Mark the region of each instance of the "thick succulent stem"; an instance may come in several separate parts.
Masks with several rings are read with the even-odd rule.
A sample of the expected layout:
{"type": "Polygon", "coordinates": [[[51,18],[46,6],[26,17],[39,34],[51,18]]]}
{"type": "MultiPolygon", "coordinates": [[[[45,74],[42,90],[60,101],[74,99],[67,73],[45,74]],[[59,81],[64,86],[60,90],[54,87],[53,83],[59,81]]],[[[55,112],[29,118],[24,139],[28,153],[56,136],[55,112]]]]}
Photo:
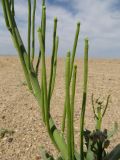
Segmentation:
{"type": "Polygon", "coordinates": [[[85,43],[84,56],[84,77],[83,90],[83,94],[82,107],[80,119],[80,159],[83,160],[84,160],[84,152],[83,145],[84,147],[83,143],[83,139],[84,135],[83,136],[84,130],[84,123],[85,115],[86,105],[87,91],[87,87],[88,73],[88,39],[85,39],[85,43]]]}
{"type": "Polygon", "coordinates": [[[101,130],[102,120],[101,107],[97,107],[97,116],[96,123],[97,121],[96,126],[96,130],[101,130]]]}
{"type": "Polygon", "coordinates": [[[46,5],[45,4],[45,0],[42,0],[42,6],[46,5]]]}
{"type": "Polygon", "coordinates": [[[28,66],[30,69],[30,59],[31,45],[31,0],[28,0],[28,66]]]}
{"type": "Polygon", "coordinates": [[[72,154],[72,160],[74,160],[74,154],[75,150],[74,143],[74,107],[75,93],[76,81],[77,67],[78,66],[74,66],[73,73],[72,86],[71,101],[71,105],[70,103],[71,107],[71,140],[72,154]]]}
{"type": "Polygon", "coordinates": [[[12,29],[10,27],[10,24],[8,18],[6,5],[4,0],[2,0],[3,11],[5,20],[6,26],[8,29],[8,30],[12,29]]]}
{"type": "Polygon", "coordinates": [[[15,47],[17,50],[19,54],[20,59],[23,69],[24,73],[27,83],[28,86],[31,91],[32,89],[32,88],[29,75],[27,67],[28,61],[26,51],[23,43],[18,30],[16,23],[14,19],[14,16],[12,16],[12,13],[10,9],[10,5],[8,0],[4,1],[5,0],[2,0],[3,9],[4,13],[4,16],[6,20],[6,24],[11,34],[15,47]]]}
{"type": "Polygon", "coordinates": [[[66,101],[65,99],[66,103],[66,107],[67,119],[67,141],[68,155],[68,160],[71,160],[72,158],[72,153],[71,138],[71,114],[70,99],[70,52],[68,52],[66,60],[66,76],[65,74],[66,79],[65,84],[66,82],[66,101]]]}
{"type": "Polygon", "coordinates": [[[45,57],[44,42],[43,44],[42,32],[40,28],[39,27],[38,33],[40,46],[41,48],[41,54],[42,58],[41,56],[42,60],[42,74],[43,88],[44,96],[43,94],[44,98],[44,102],[45,116],[45,123],[47,127],[48,132],[51,139],[55,145],[56,147],[57,145],[52,134],[52,131],[51,131],[49,122],[50,114],[48,106],[47,91],[47,85],[46,70],[45,57]]]}
{"type": "Polygon", "coordinates": [[[35,19],[36,5],[36,0],[34,0],[34,3],[32,17],[32,63],[34,59],[35,49],[35,19]]]}
{"type": "Polygon", "coordinates": [[[42,63],[42,77],[43,85],[44,97],[44,101],[45,105],[44,103],[45,109],[45,121],[50,135],[49,126],[49,119],[48,121],[49,115],[48,108],[47,93],[47,86],[46,71],[45,57],[45,53],[43,40],[41,28],[39,28],[38,33],[39,41],[41,49],[41,53],[42,63]]]}
{"type": "Polygon", "coordinates": [[[70,72],[70,78],[71,80],[73,69],[75,56],[76,54],[76,52],[78,41],[80,29],[80,24],[78,21],[77,26],[76,33],[75,37],[74,42],[72,53],[71,61],[70,72]]]}
{"type": "Polygon", "coordinates": [[[28,44],[27,53],[25,47],[22,40],[15,20],[14,1],[15,0],[2,0],[2,2],[4,14],[6,25],[11,34],[14,44],[18,52],[20,59],[22,65],[29,89],[31,89],[37,101],[40,108],[41,114],[42,112],[43,121],[46,127],[50,137],[53,143],[61,154],[63,160],[73,160],[77,158],[75,158],[74,135],[74,99],[75,95],[76,73],[76,67],[73,69],[76,50],[78,39],[80,27],[80,24],[78,23],[75,37],[73,49],[72,54],[72,58],[70,58],[70,51],[68,54],[66,60],[66,87],[65,108],[66,110],[65,115],[67,115],[67,145],[63,136],[58,130],[54,122],[50,113],[50,102],[54,88],[56,75],[57,61],[57,55],[58,49],[59,39],[56,32],[57,32],[57,20],[55,17],[54,23],[53,42],[53,46],[51,64],[51,68],[50,79],[48,89],[47,86],[47,76],[46,71],[45,54],[46,24],[46,13],[45,0],[42,0],[42,13],[41,28],[39,28],[38,33],[39,37],[40,49],[39,55],[37,61],[36,69],[34,70],[32,63],[34,59],[35,49],[35,20],[36,4],[36,0],[34,0],[33,6],[32,21],[31,23],[31,13],[32,1],[28,0],[28,44]],[[41,74],[41,87],[38,80],[38,70],[40,62],[40,58],[41,60],[41,65],[42,69],[41,74]],[[72,79],[72,83],[71,98],[70,95],[70,87],[71,77],[72,79]],[[31,32],[32,34],[32,56],[31,53],[31,32]],[[32,33],[31,31],[32,28],[32,33]]]}
{"type": "MultiPolygon", "coordinates": [[[[45,50],[45,36],[47,35],[45,33],[46,33],[46,7],[45,7],[45,1],[44,0],[42,1],[42,16],[41,16],[42,18],[41,18],[41,30],[42,30],[42,38],[43,38],[43,43],[44,43],[44,50],[45,50]]],[[[40,59],[41,59],[41,50],[39,50],[39,55],[38,55],[37,64],[36,64],[36,74],[38,74],[38,69],[39,69],[40,59]]],[[[34,59],[33,57],[32,59],[34,59]]],[[[33,56],[34,57],[34,56],[33,56]]]]}
{"type": "MultiPolygon", "coordinates": [[[[68,159],[68,155],[67,146],[63,137],[59,132],[56,127],[52,118],[50,114],[49,116],[49,124],[52,135],[53,138],[55,143],[57,143],[54,145],[57,145],[57,150],[58,148],[59,152],[61,152],[63,159],[67,160],[68,159]]],[[[36,99],[40,108],[40,112],[42,113],[41,108],[42,110],[41,105],[42,107],[41,103],[42,105],[41,96],[42,93],[40,87],[37,77],[38,76],[32,75],[31,76],[32,77],[31,79],[34,92],[33,92],[36,99]]]]}
{"type": "Polygon", "coordinates": [[[44,96],[44,88],[43,75],[43,69],[41,72],[41,104],[42,110],[43,122],[45,123],[46,122],[45,119],[45,109],[44,96]]]}
{"type": "MultiPolygon", "coordinates": [[[[41,21],[41,27],[43,39],[44,47],[44,51],[45,49],[45,39],[46,25],[46,13],[45,0],[43,0],[42,3],[42,14],[41,18],[42,16],[41,21]]],[[[38,61],[37,59],[36,70],[37,75],[38,73],[38,71],[41,57],[41,52],[39,49],[38,61]]]]}
{"type": "Polygon", "coordinates": [[[39,49],[39,53],[36,66],[36,74],[38,75],[39,66],[41,58],[41,51],[39,49]]]}
{"type": "Polygon", "coordinates": [[[46,7],[44,6],[42,6],[42,15],[41,28],[42,35],[43,41],[44,51],[45,49],[45,43],[46,29],[46,7]]]}
{"type": "Polygon", "coordinates": [[[54,63],[55,61],[56,56],[58,47],[58,38],[56,39],[57,25],[57,18],[54,19],[54,24],[53,39],[53,47],[52,51],[51,66],[50,79],[49,83],[48,96],[48,107],[50,105],[50,101],[52,94],[51,90],[52,92],[52,88],[54,88],[53,78],[54,70],[56,70],[56,64],[54,63]]]}
{"type": "Polygon", "coordinates": [[[57,63],[57,58],[58,48],[59,42],[59,38],[57,35],[55,43],[55,53],[53,65],[53,74],[51,86],[51,97],[54,89],[56,75],[57,63]]]}
{"type": "Polygon", "coordinates": [[[11,9],[12,11],[12,15],[15,16],[14,4],[14,0],[11,0],[11,5],[12,5],[11,9]]]}
{"type": "MultiPolygon", "coordinates": [[[[74,62],[75,58],[77,45],[79,36],[80,28],[80,24],[78,21],[77,26],[76,33],[73,46],[71,59],[70,70],[70,83],[71,81],[73,70],[74,62]]],[[[65,108],[66,104],[64,104],[64,110],[63,114],[62,127],[62,131],[64,134],[65,127],[66,113],[66,106],[65,108]]]]}
{"type": "Polygon", "coordinates": [[[61,128],[63,134],[65,130],[65,126],[66,116],[66,102],[64,102],[64,106],[63,115],[62,123],[62,127],[61,128]]]}

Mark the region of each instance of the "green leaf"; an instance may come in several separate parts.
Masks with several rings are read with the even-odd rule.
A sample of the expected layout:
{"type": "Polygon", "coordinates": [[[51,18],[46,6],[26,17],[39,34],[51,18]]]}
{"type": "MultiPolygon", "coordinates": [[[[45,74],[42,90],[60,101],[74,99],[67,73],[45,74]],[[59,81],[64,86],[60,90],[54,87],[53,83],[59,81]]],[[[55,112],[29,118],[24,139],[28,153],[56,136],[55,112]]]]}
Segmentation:
{"type": "Polygon", "coordinates": [[[87,150],[86,160],[93,160],[94,158],[94,154],[92,150],[91,149],[92,141],[90,139],[89,143],[88,152],[87,150]]]}
{"type": "Polygon", "coordinates": [[[94,159],[94,155],[92,151],[90,149],[87,153],[87,155],[86,160],[93,160],[94,159]]]}
{"type": "Polygon", "coordinates": [[[120,158],[120,144],[118,144],[106,157],[104,160],[119,160],[120,158]]]}

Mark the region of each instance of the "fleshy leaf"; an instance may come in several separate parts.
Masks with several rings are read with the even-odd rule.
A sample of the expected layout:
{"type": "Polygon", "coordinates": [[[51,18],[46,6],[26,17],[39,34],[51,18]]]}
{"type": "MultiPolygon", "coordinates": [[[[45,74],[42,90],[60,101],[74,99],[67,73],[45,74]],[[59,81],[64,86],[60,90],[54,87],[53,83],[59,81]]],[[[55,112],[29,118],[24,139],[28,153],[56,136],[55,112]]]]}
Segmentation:
{"type": "Polygon", "coordinates": [[[120,158],[120,144],[118,144],[106,157],[104,160],[119,160],[120,158]]]}
{"type": "Polygon", "coordinates": [[[94,158],[94,154],[91,149],[92,142],[93,141],[89,140],[89,144],[87,153],[86,158],[86,160],[93,160],[94,158]]]}

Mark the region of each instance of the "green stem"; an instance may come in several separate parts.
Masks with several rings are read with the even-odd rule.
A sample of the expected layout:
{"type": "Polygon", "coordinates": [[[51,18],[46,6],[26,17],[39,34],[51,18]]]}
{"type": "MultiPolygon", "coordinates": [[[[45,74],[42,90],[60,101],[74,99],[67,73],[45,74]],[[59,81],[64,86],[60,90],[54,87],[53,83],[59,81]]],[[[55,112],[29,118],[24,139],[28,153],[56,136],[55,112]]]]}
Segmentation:
{"type": "MultiPolygon", "coordinates": [[[[42,12],[41,25],[42,35],[44,46],[44,51],[45,49],[45,39],[46,25],[46,13],[45,0],[43,0],[42,3],[42,12]]],[[[41,51],[39,51],[39,54],[36,66],[36,72],[38,75],[38,70],[40,62],[41,56],[41,51]]]]}
{"type": "Polygon", "coordinates": [[[84,150],[83,146],[84,146],[83,142],[84,134],[83,136],[84,130],[84,121],[85,115],[86,105],[87,91],[87,87],[88,73],[88,39],[85,39],[85,43],[84,58],[84,79],[83,90],[83,94],[82,107],[80,121],[80,159],[83,160],[84,160],[84,150]]]}
{"type": "Polygon", "coordinates": [[[65,74],[66,80],[66,106],[67,120],[67,141],[68,155],[68,160],[71,160],[72,156],[72,150],[71,147],[72,149],[71,144],[71,115],[70,100],[70,82],[69,84],[70,80],[70,77],[69,79],[70,75],[70,52],[68,52],[66,60],[66,76],[65,74]]]}
{"type": "Polygon", "coordinates": [[[74,42],[72,53],[71,61],[71,65],[70,68],[71,66],[70,71],[70,78],[71,80],[73,68],[75,56],[76,54],[76,52],[78,41],[80,29],[80,24],[78,21],[77,26],[76,33],[75,37],[74,42]]]}
{"type": "Polygon", "coordinates": [[[31,0],[28,0],[28,66],[30,69],[30,59],[31,45],[31,0]]]}
{"type": "Polygon", "coordinates": [[[40,63],[41,55],[41,51],[39,49],[39,53],[36,66],[36,73],[38,76],[38,71],[40,63]]]}
{"type": "MultiPolygon", "coordinates": [[[[53,138],[55,146],[57,145],[57,149],[62,153],[62,156],[65,160],[69,158],[67,158],[68,156],[67,152],[67,148],[64,138],[60,134],[57,129],[51,116],[50,114],[49,116],[49,124],[50,128],[53,138]]],[[[31,81],[33,88],[33,92],[36,99],[40,108],[40,112],[42,113],[42,103],[41,94],[42,94],[38,80],[37,75],[32,73],[31,71],[30,73],[31,81]]]]}
{"type": "Polygon", "coordinates": [[[42,6],[42,17],[41,26],[42,36],[44,47],[44,51],[45,49],[45,42],[46,28],[46,7],[44,6],[42,6]]]}
{"type": "Polygon", "coordinates": [[[96,129],[97,130],[101,130],[102,118],[101,110],[102,108],[101,107],[97,107],[97,117],[96,122],[97,120],[96,129]]]}
{"type": "MultiPolygon", "coordinates": [[[[47,85],[46,74],[46,70],[45,57],[45,53],[44,46],[43,42],[42,33],[41,29],[39,27],[38,33],[39,41],[41,49],[41,53],[42,63],[42,77],[43,85],[44,95],[45,109],[45,119],[48,126],[48,119],[49,117],[48,108],[47,93],[47,85]]],[[[49,131],[49,128],[47,125],[48,129],[49,131]]]]}
{"type": "MultiPolygon", "coordinates": [[[[71,81],[72,76],[74,61],[76,53],[76,51],[78,40],[80,29],[80,24],[78,21],[77,26],[76,33],[75,37],[74,42],[72,53],[71,61],[70,70],[70,83],[71,81]]],[[[66,113],[66,107],[65,106],[67,105],[64,104],[64,110],[63,114],[62,127],[62,131],[64,134],[65,127],[66,113]]],[[[66,102],[65,101],[65,103],[66,103],[66,102]]]]}
{"type": "MultiPolygon", "coordinates": [[[[53,120],[49,113],[46,113],[47,117],[46,118],[46,123],[49,135],[50,135],[51,139],[55,146],[57,145],[57,147],[59,150],[60,151],[61,151],[63,158],[67,160],[68,158],[68,156],[66,148],[67,148],[63,138],[62,135],[60,135],[55,125],[54,124],[53,120]]],[[[36,77],[35,80],[32,81],[33,89],[34,87],[35,92],[34,92],[36,97],[40,107],[41,105],[41,91],[38,90],[40,90],[39,83],[36,77]]],[[[44,83],[43,85],[45,85],[46,78],[45,77],[45,68],[44,53],[43,55],[44,51],[44,50],[41,31],[40,28],[38,31],[40,43],[41,45],[42,60],[43,66],[42,66],[44,69],[44,83]]],[[[48,111],[46,105],[47,107],[47,103],[46,103],[47,101],[45,102],[46,112],[48,111]]],[[[44,86],[44,92],[46,92],[46,87],[44,86]]],[[[45,97],[45,100],[47,100],[46,97],[46,93],[44,93],[45,97]]]]}
{"type": "Polygon", "coordinates": [[[58,49],[59,41],[59,37],[57,35],[56,40],[55,44],[56,42],[55,47],[55,53],[53,67],[53,75],[51,87],[51,97],[54,89],[56,75],[57,63],[57,57],[58,49]]]}
{"type": "Polygon", "coordinates": [[[95,111],[94,100],[93,93],[91,97],[93,112],[94,114],[94,118],[97,119],[97,116],[95,111]]]}
{"type": "Polygon", "coordinates": [[[8,29],[9,31],[10,27],[9,20],[8,21],[7,11],[5,6],[5,2],[6,1],[2,0],[3,11],[5,20],[6,26],[8,29]]]}
{"type": "MultiPolygon", "coordinates": [[[[71,125],[72,118],[74,111],[73,106],[72,106],[74,102],[70,102],[70,76],[66,77],[66,101],[67,121],[67,146],[62,134],[60,134],[56,127],[54,122],[50,114],[50,112],[48,108],[48,104],[47,81],[46,73],[45,54],[45,42],[46,22],[46,15],[45,0],[42,1],[43,6],[42,11],[42,19],[41,28],[38,33],[39,33],[39,40],[41,48],[41,51],[38,58],[38,62],[36,67],[37,69],[36,70],[37,72],[31,70],[30,66],[31,66],[30,62],[31,46],[31,0],[28,0],[28,55],[27,53],[15,21],[14,16],[14,0],[2,0],[3,9],[5,18],[6,24],[10,32],[15,46],[19,54],[20,59],[29,88],[33,91],[33,93],[37,100],[40,108],[42,110],[43,120],[45,123],[47,127],[48,132],[52,141],[60,152],[62,156],[62,158],[66,160],[70,160],[72,159],[71,155],[73,155],[72,150],[72,146],[68,144],[72,144],[72,136],[74,137],[74,135],[72,135],[72,131],[73,131],[71,125]],[[42,60],[42,74],[41,78],[42,80],[41,89],[40,87],[37,74],[40,60],[40,56],[42,60]],[[71,112],[71,106],[73,110],[71,112]]],[[[55,36],[55,45],[53,67],[52,79],[51,86],[51,90],[50,94],[52,95],[53,90],[54,88],[56,73],[57,54],[58,46],[58,38],[59,37],[55,36]]],[[[32,29],[32,43],[35,38],[34,37],[35,25],[35,10],[34,12],[35,7],[35,5],[33,10],[32,29]]],[[[70,75],[70,68],[71,70],[70,61],[70,55],[68,54],[67,62],[68,66],[66,65],[68,68],[66,72],[70,75]]],[[[32,47],[32,56],[34,51],[32,47]]],[[[34,6],[36,2],[35,0],[34,0],[34,6]]]]}
{"type": "Polygon", "coordinates": [[[27,68],[27,56],[26,51],[21,38],[15,22],[14,17],[13,17],[10,9],[10,5],[8,0],[4,1],[5,0],[1,0],[5,2],[1,4],[3,4],[3,8],[4,12],[6,12],[7,19],[5,20],[8,20],[10,28],[11,28],[11,33],[10,31],[15,47],[17,50],[19,54],[20,59],[23,69],[24,73],[27,83],[28,86],[31,91],[32,89],[32,88],[29,75],[27,68]]]}
{"type": "Polygon", "coordinates": [[[44,98],[44,86],[43,82],[44,84],[43,79],[43,69],[41,72],[41,97],[42,105],[41,103],[42,111],[43,121],[45,124],[45,111],[44,98]]]}
{"type": "Polygon", "coordinates": [[[45,0],[42,0],[42,6],[45,6],[45,0]]]}
{"type": "Polygon", "coordinates": [[[35,50],[35,19],[36,5],[36,0],[34,0],[34,3],[32,17],[32,63],[34,59],[34,55],[35,53],[34,54],[35,50]]]}
{"type": "Polygon", "coordinates": [[[65,100],[64,107],[63,115],[62,124],[62,132],[63,134],[65,130],[65,126],[66,116],[66,102],[65,100]]]}
{"type": "MultiPolygon", "coordinates": [[[[50,114],[49,116],[49,123],[50,129],[54,142],[52,141],[55,146],[57,145],[57,148],[59,152],[61,152],[63,159],[67,160],[68,159],[68,155],[67,146],[63,137],[59,132],[56,127],[52,118],[50,114]]],[[[31,76],[31,80],[34,92],[34,95],[37,101],[40,108],[40,112],[42,113],[41,108],[42,104],[41,97],[42,92],[41,91],[37,77],[38,76],[32,75],[31,76]]]]}
{"type": "Polygon", "coordinates": [[[54,70],[55,52],[58,47],[58,41],[57,41],[57,44],[56,44],[57,18],[54,19],[54,31],[53,31],[53,50],[52,50],[52,58],[51,58],[51,72],[50,72],[49,90],[48,90],[48,107],[50,105],[50,99],[51,99],[51,96],[53,96],[51,95],[52,81],[53,80],[53,70],[54,70]],[[56,45],[57,45],[57,48],[56,48],[56,45]]]}
{"type": "Polygon", "coordinates": [[[103,112],[102,116],[103,118],[105,114],[108,107],[109,102],[110,98],[110,95],[108,95],[106,103],[105,108],[103,112]]]}
{"type": "Polygon", "coordinates": [[[42,36],[42,32],[40,28],[39,28],[38,32],[40,47],[41,45],[41,51],[42,65],[42,76],[43,84],[44,98],[45,113],[45,121],[47,128],[49,134],[51,139],[56,146],[56,142],[54,140],[50,127],[49,123],[50,113],[48,107],[47,92],[47,84],[46,71],[45,56],[44,44],[43,41],[42,36]]]}
{"type": "Polygon", "coordinates": [[[74,107],[75,93],[76,79],[77,70],[77,66],[74,66],[73,73],[72,87],[71,102],[71,139],[72,153],[72,160],[74,160],[74,153],[75,149],[74,144],[74,107]]]}
{"type": "Polygon", "coordinates": [[[12,10],[12,15],[15,16],[14,5],[14,0],[11,0],[12,10]]]}

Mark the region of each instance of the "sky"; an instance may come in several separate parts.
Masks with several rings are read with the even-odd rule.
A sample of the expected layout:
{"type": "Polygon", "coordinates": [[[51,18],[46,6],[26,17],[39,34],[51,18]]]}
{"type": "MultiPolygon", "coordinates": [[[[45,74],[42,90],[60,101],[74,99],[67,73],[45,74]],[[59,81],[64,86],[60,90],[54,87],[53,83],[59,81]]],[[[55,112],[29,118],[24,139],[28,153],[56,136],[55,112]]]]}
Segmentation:
{"type": "MultiPolygon", "coordinates": [[[[46,54],[51,56],[52,48],[53,21],[55,16],[58,18],[58,28],[59,44],[59,48],[58,52],[59,56],[65,56],[68,50],[72,50],[73,43],[75,35],[76,27],[77,22],[80,22],[81,26],[78,44],[77,51],[77,56],[83,56],[84,50],[84,40],[87,36],[89,40],[89,56],[96,58],[120,58],[120,0],[46,0],[47,14],[47,19],[46,42],[46,54]]],[[[0,4],[0,55],[17,55],[17,53],[13,46],[13,44],[9,33],[6,28],[3,16],[1,2],[0,4]]],[[[27,0],[15,0],[16,20],[21,35],[27,49],[27,0]]],[[[37,28],[39,27],[41,19],[41,0],[37,0],[36,24],[36,54],[37,55],[39,51],[38,37],[37,32],[37,28]]]]}

